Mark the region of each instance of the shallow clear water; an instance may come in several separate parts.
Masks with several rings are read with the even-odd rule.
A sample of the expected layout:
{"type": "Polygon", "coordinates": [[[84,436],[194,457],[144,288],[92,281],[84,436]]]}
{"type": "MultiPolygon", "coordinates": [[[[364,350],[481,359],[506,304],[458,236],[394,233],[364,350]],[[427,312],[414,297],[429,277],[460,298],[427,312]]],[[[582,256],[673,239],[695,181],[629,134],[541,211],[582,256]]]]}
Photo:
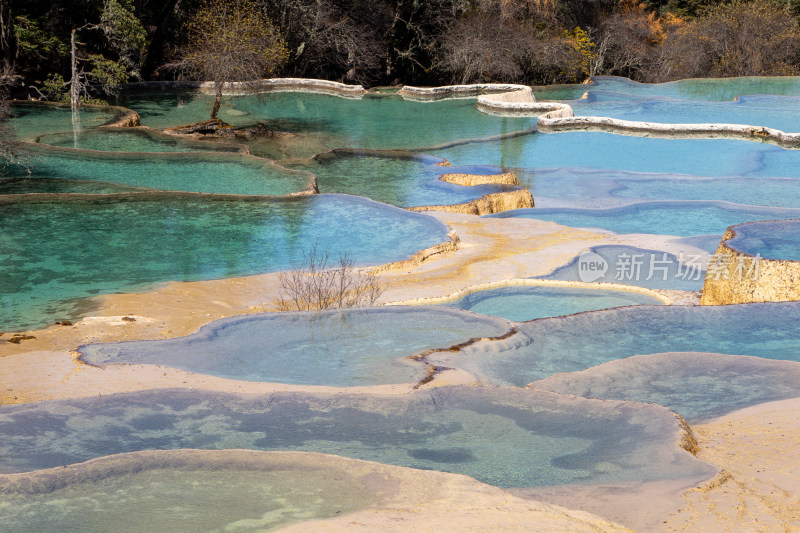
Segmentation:
{"type": "MultiPolygon", "coordinates": [[[[687,253],[682,256],[678,256],[661,251],[614,245],[605,245],[590,248],[587,253],[577,257],[567,264],[540,278],[544,279],[576,281],[616,283],[639,286],[654,289],[698,291],[703,288],[705,273],[701,256],[687,253]],[[588,264],[595,261],[600,265],[598,269],[590,271],[588,264]]],[[[719,242],[720,238],[714,238],[714,249],[719,242]]]]}
{"type": "Polygon", "coordinates": [[[607,208],[648,200],[696,200],[721,201],[749,205],[758,205],[776,207],[800,207],[800,178],[784,177],[701,177],[688,175],[644,172],[625,172],[609,170],[594,170],[567,168],[530,171],[522,169],[515,170],[518,178],[536,191],[536,207],[572,207],[607,208]]]}
{"type": "Polygon", "coordinates": [[[445,365],[463,368],[475,374],[486,384],[524,386],[529,383],[562,372],[576,372],[601,364],[635,355],[688,351],[757,356],[772,359],[800,361],[800,331],[797,327],[800,316],[800,302],[783,303],[685,307],[677,306],[630,307],[541,320],[518,324],[519,334],[502,341],[482,342],[465,348],[456,356],[435,355],[429,358],[435,363],[444,356],[448,360],[445,365]]]}
{"type": "Polygon", "coordinates": [[[800,132],[800,120],[797,115],[800,110],[800,96],[745,96],[731,102],[704,102],[688,100],[676,100],[656,98],[633,98],[628,94],[596,91],[590,93],[588,99],[571,103],[575,116],[599,116],[625,120],[664,123],[718,123],[748,125],[772,128],[788,132],[800,132]]]}
{"type": "Polygon", "coordinates": [[[70,150],[55,150],[44,147],[36,147],[26,163],[27,169],[18,167],[10,172],[12,176],[28,178],[32,180],[40,178],[54,178],[72,180],[92,180],[135,187],[173,191],[247,195],[285,195],[305,190],[310,180],[309,174],[287,170],[273,164],[268,160],[237,154],[207,153],[176,153],[162,154],[75,152],[70,150]]]}
{"type": "Polygon", "coordinates": [[[736,235],[727,241],[728,245],[737,250],[753,255],[759,255],[763,258],[796,261],[800,261],[800,220],[777,220],[739,226],[735,228],[736,235]]]}
{"type": "Polygon", "coordinates": [[[634,233],[671,235],[683,237],[702,235],[723,234],[729,226],[743,222],[800,217],[800,208],[774,208],[751,206],[740,206],[715,202],[648,202],[609,209],[541,208],[517,209],[487,216],[495,218],[530,218],[550,221],[574,227],[589,228],[599,228],[618,233],[629,234],[634,233]]]}
{"type": "Polygon", "coordinates": [[[446,305],[486,315],[499,317],[514,321],[526,321],[540,318],[562,316],[587,311],[634,305],[659,305],[663,303],[656,298],[647,295],[617,290],[568,288],[564,287],[520,286],[518,287],[506,287],[474,292],[446,305]]]}
{"type": "MultiPolygon", "coordinates": [[[[359,100],[319,94],[282,92],[259,95],[227,98],[219,115],[221,119],[237,127],[254,126],[260,121],[273,130],[301,134],[311,132],[330,136],[328,148],[391,148],[396,149],[432,146],[469,138],[480,138],[534,128],[537,120],[533,117],[498,117],[478,112],[474,98],[420,102],[409,101],[395,95],[367,95],[359,100]]],[[[157,128],[163,128],[208,119],[213,96],[187,93],[178,94],[143,93],[129,95],[122,103],[140,113],[142,124],[157,128]]]]}
{"type": "Polygon", "coordinates": [[[51,104],[31,104],[23,102],[14,102],[12,106],[14,117],[11,122],[16,137],[21,140],[33,140],[38,136],[52,133],[80,131],[112,122],[122,116],[122,111],[114,108],[82,107],[74,118],[70,106],[51,104]]]}
{"type": "Polygon", "coordinates": [[[626,179],[617,179],[616,182],[620,188],[611,194],[625,198],[648,199],[695,200],[713,200],[744,204],[795,208],[800,207],[800,178],[760,178],[756,179],[718,178],[698,178],[687,176],[667,176],[661,177],[626,179]]]}
{"type": "Polygon", "coordinates": [[[668,407],[684,417],[690,423],[697,423],[757,404],[800,396],[800,363],[770,360],[755,357],[694,353],[663,353],[652,355],[638,356],[611,362],[580,372],[561,374],[532,383],[530,387],[584,397],[656,403],[668,407]]]}
{"type": "Polygon", "coordinates": [[[62,147],[115,152],[165,152],[214,151],[233,152],[240,151],[240,147],[212,141],[191,141],[169,136],[143,128],[110,128],[102,130],[91,130],[38,136],[37,141],[44,144],[62,147]]]}
{"type": "Polygon", "coordinates": [[[445,205],[467,202],[487,194],[515,188],[499,185],[462,186],[448,183],[437,178],[445,173],[492,174],[503,172],[501,168],[480,166],[470,167],[449,167],[437,166],[438,158],[420,155],[411,157],[401,155],[397,157],[341,154],[326,154],[307,164],[286,165],[290,168],[311,172],[316,175],[320,192],[329,192],[359,195],[400,207],[431,205],[445,205]]]}
{"type": "Polygon", "coordinates": [[[41,193],[50,194],[74,193],[81,194],[104,194],[121,193],[141,191],[141,188],[105,182],[39,177],[20,172],[12,172],[19,175],[15,177],[0,176],[0,195],[41,193]]]}
{"type": "Polygon", "coordinates": [[[680,174],[707,177],[797,177],[800,164],[800,150],[788,150],[772,145],[755,142],[724,139],[665,139],[629,136],[600,132],[565,132],[551,134],[535,133],[498,141],[471,143],[436,150],[435,154],[446,158],[454,165],[484,164],[533,170],[535,176],[537,170],[560,169],[588,170],[592,169],[644,173],[680,174]]]}
{"type": "Polygon", "coordinates": [[[765,77],[709,78],[689,79],[657,84],[650,84],[638,83],[622,77],[597,76],[592,78],[593,83],[585,86],[587,91],[606,91],[626,93],[635,96],[651,96],[695,100],[732,101],[738,97],[749,95],[769,95],[800,96],[800,78],[789,76],[765,77]]]}
{"type": "Polygon", "coordinates": [[[5,274],[0,279],[0,331],[37,327],[66,318],[75,318],[78,308],[68,300],[97,294],[139,290],[169,280],[186,281],[241,276],[291,268],[315,242],[335,256],[349,252],[359,264],[378,264],[402,259],[426,247],[446,240],[447,228],[435,219],[359,198],[340,195],[318,195],[297,198],[246,200],[156,194],[152,195],[54,201],[29,199],[0,202],[0,250],[0,266],[5,274]]]}
{"type": "Polygon", "coordinates": [[[378,498],[366,485],[343,469],[313,463],[313,459],[307,460],[241,452],[211,452],[183,451],[120,455],[72,467],[15,478],[0,476],[0,516],[4,531],[35,531],[40,533],[87,532],[124,532],[159,531],[181,532],[214,531],[260,532],[299,521],[332,517],[376,504],[378,498]]]}
{"type": "Polygon", "coordinates": [[[241,395],[171,389],[0,407],[0,471],[10,472],[52,467],[115,453],[147,449],[228,448],[322,452],[403,466],[460,473],[500,487],[525,487],[574,483],[624,482],[690,478],[692,483],[713,475],[716,470],[679,448],[680,428],[673,414],[659,406],[597,402],[529,390],[465,387],[446,387],[402,395],[377,395],[276,393],[267,395],[241,395]]]}
{"type": "Polygon", "coordinates": [[[391,307],[385,307],[299,313],[274,313],[225,319],[213,322],[192,335],[176,339],[88,345],[79,348],[87,362],[97,365],[112,363],[155,364],[233,379],[310,385],[353,386],[416,382],[424,376],[424,366],[406,358],[433,348],[446,348],[476,337],[496,337],[507,333],[512,328],[508,322],[441,307],[391,307]]]}

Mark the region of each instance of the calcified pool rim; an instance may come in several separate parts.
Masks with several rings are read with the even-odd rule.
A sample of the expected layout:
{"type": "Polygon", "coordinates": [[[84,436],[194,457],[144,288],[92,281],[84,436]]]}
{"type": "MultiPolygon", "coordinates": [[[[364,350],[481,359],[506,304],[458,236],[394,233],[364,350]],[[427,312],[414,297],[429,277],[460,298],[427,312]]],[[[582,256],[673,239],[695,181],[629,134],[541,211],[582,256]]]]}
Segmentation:
{"type": "Polygon", "coordinates": [[[781,223],[800,224],[800,218],[779,220],[747,222],[728,227],[711,262],[715,267],[715,271],[706,275],[702,296],[700,301],[701,305],[720,305],[763,302],[780,302],[800,300],[800,261],[764,257],[736,249],[730,241],[737,236],[737,229],[757,227],[759,225],[781,223]]]}
{"type": "Polygon", "coordinates": [[[412,88],[415,96],[420,92],[433,99],[437,94],[480,94],[477,99],[477,109],[483,112],[503,116],[536,116],[538,131],[545,133],[552,133],[572,131],[592,131],[661,138],[699,138],[708,139],[721,138],[765,142],[790,149],[800,149],[800,132],[794,133],[761,126],[719,123],[691,124],[672,124],[614,119],[609,117],[575,116],[573,108],[569,104],[557,102],[537,102],[530,86],[521,85],[501,86],[508,91],[492,90],[491,86],[477,85],[473,86],[460,86],[457,90],[446,87],[425,89],[412,88]]]}
{"type": "Polygon", "coordinates": [[[660,291],[637,286],[602,282],[593,282],[589,283],[578,281],[523,278],[501,280],[473,285],[441,297],[433,297],[419,298],[392,302],[385,305],[433,305],[453,302],[471,294],[493,289],[507,287],[541,287],[568,288],[618,291],[622,293],[633,293],[652,297],[660,301],[665,305],[672,305],[673,301],[669,296],[660,291]]]}

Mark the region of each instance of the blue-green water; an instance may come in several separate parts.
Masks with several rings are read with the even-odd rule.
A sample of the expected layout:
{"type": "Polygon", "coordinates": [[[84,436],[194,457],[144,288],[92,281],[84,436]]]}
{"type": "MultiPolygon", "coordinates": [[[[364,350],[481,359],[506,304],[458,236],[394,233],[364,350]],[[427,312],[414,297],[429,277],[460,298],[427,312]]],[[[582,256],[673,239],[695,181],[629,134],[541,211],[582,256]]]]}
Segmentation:
{"type": "Polygon", "coordinates": [[[778,220],[738,226],[734,229],[737,234],[726,242],[736,250],[744,252],[754,256],[758,255],[764,258],[780,260],[800,261],[800,220],[778,220]]]}
{"type": "Polygon", "coordinates": [[[533,388],[585,397],[653,403],[666,406],[680,414],[690,423],[700,423],[733,411],[761,403],[786,399],[800,396],[800,364],[796,362],[771,360],[755,357],[687,352],[636,356],[603,364],[583,371],[557,375],[532,383],[533,388]]]}
{"type": "Polygon", "coordinates": [[[574,227],[599,228],[618,233],[632,234],[637,233],[671,235],[683,237],[702,235],[723,234],[730,225],[752,221],[800,217],[800,208],[773,208],[750,206],[740,206],[715,202],[650,202],[609,209],[548,208],[519,209],[486,216],[497,218],[531,218],[550,221],[574,227]]]}
{"type": "Polygon", "coordinates": [[[290,168],[311,172],[316,175],[320,191],[359,195],[400,207],[455,204],[469,201],[487,194],[517,188],[503,185],[481,185],[467,187],[448,183],[437,178],[444,173],[495,174],[503,171],[498,167],[475,166],[471,167],[445,167],[435,165],[441,159],[422,155],[411,158],[401,155],[393,157],[384,155],[363,155],[335,153],[322,156],[309,163],[286,165],[290,168]]]}
{"type": "Polygon", "coordinates": [[[316,242],[335,257],[340,253],[350,253],[359,264],[378,264],[401,259],[446,239],[447,228],[435,219],[352,196],[321,195],[293,198],[246,200],[155,194],[57,200],[7,199],[0,205],[1,247],[0,264],[4,274],[0,280],[0,329],[9,330],[37,327],[66,318],[77,318],[84,303],[72,299],[105,293],[139,290],[169,280],[186,281],[240,276],[286,269],[300,262],[303,254],[316,242]]]}
{"type": "Polygon", "coordinates": [[[800,316],[800,302],[761,304],[744,304],[732,306],[656,306],[628,307],[556,318],[544,319],[518,324],[519,333],[506,340],[488,343],[484,342],[464,348],[458,356],[446,364],[466,369],[488,384],[522,386],[558,373],[581,371],[601,364],[636,355],[686,351],[747,355],[779,360],[800,361],[800,332],[797,327],[800,316]]]}
{"type": "Polygon", "coordinates": [[[110,123],[122,116],[122,112],[119,108],[89,107],[82,107],[77,114],[73,115],[70,106],[54,104],[15,102],[12,107],[14,133],[19,140],[31,141],[41,135],[64,132],[82,131],[86,129],[110,123]]]}
{"type": "Polygon", "coordinates": [[[625,120],[664,123],[720,123],[763,126],[789,132],[800,132],[800,119],[798,115],[800,108],[800,96],[749,96],[740,98],[734,102],[707,102],[655,99],[634,100],[628,94],[608,93],[591,93],[588,99],[572,103],[574,113],[578,116],[599,116],[625,120]]]}
{"type": "Polygon", "coordinates": [[[161,531],[180,533],[211,531],[261,532],[299,521],[334,517],[380,503],[380,494],[369,490],[359,476],[369,472],[366,467],[353,473],[353,463],[329,459],[321,465],[318,455],[305,459],[297,455],[262,453],[247,451],[213,451],[182,450],[163,452],[146,452],[116,455],[64,468],[40,471],[20,476],[0,476],[0,512],[5,532],[35,531],[41,533],[83,532],[87,533],[161,531]]]}
{"type": "MultiPolygon", "coordinates": [[[[361,265],[397,260],[445,239],[446,227],[432,218],[389,207],[459,203],[505,187],[460,187],[435,180],[442,172],[492,173],[511,168],[534,194],[538,208],[499,215],[530,217],[618,232],[700,237],[681,241],[712,250],[728,226],[754,220],[800,218],[800,152],[762,143],[719,139],[658,139],[583,132],[495,137],[535,129],[535,119],[488,116],[475,110],[475,99],[410,102],[391,94],[354,99],[295,93],[229,98],[220,116],[239,128],[264,123],[269,130],[291,133],[247,140],[253,152],[317,175],[320,192],[353,193],[297,198],[232,197],[227,195],[280,195],[304,189],[310,175],[287,171],[263,159],[232,152],[237,146],[175,139],[139,129],[93,129],[120,116],[117,110],[84,109],[77,130],[67,107],[15,105],[17,138],[39,142],[29,163],[31,174],[15,168],[0,178],[0,330],[38,327],[56,320],[77,318],[92,308],[89,296],[148,288],[167,281],[231,277],[290,268],[315,242],[335,254],[350,252],[361,265]],[[444,156],[456,167],[435,166],[444,156]],[[300,159],[340,148],[356,149],[300,159]]],[[[798,396],[800,349],[798,302],[714,307],[636,306],[519,323],[517,334],[428,356],[431,363],[466,369],[488,385],[539,386],[563,393],[615,400],[602,403],[537,391],[483,387],[445,388],[398,396],[281,394],[249,396],[170,390],[0,407],[0,471],[22,471],[61,465],[123,451],[193,447],[317,451],[401,465],[463,473],[505,488],[572,483],[617,483],[679,478],[701,480],[715,472],[678,449],[675,417],[659,407],[618,403],[625,400],[661,403],[696,422],[756,403],[798,396]]],[[[508,331],[506,321],[440,308],[336,312],[310,322],[279,315],[227,319],[182,339],[84,347],[91,362],[156,363],[233,378],[338,386],[413,382],[421,376],[418,364],[402,359],[409,354],[508,331]]],[[[643,85],[616,78],[600,78],[592,85],[541,89],[538,99],[572,99],[576,112],[637,120],[743,123],[799,130],[800,78],[746,78],[643,85]]],[[[592,250],[609,265],[602,279],[663,289],[700,290],[703,271],[664,251],[602,245],[592,250]],[[643,255],[638,274],[618,269],[621,256],[643,255]]],[[[575,298],[576,291],[511,293],[474,295],[464,306],[515,320],[641,302],[593,291],[575,298]]],[[[153,127],[174,126],[206,118],[211,98],[187,93],[132,94],[127,101],[153,127]]],[[[744,226],[733,245],[768,258],[799,259],[796,222],[744,226]]],[[[53,507],[47,502],[22,519],[24,530],[46,524],[53,507]]],[[[555,279],[580,279],[580,258],[546,276],[555,279]]],[[[121,481],[123,493],[135,484],[162,480],[121,481]]],[[[124,505],[115,505],[114,516],[124,518],[124,505]]],[[[247,515],[232,503],[230,515],[247,515]]],[[[75,492],[104,490],[82,485],[75,492]]]]}
{"type": "Polygon", "coordinates": [[[436,155],[444,156],[455,165],[485,164],[533,170],[566,169],[623,171],[628,172],[677,174],[706,177],[797,177],[800,160],[800,150],[788,150],[775,146],[756,142],[722,139],[665,139],[627,136],[601,132],[565,132],[553,134],[536,133],[497,141],[465,144],[435,151],[436,155]]]}
{"type": "Polygon", "coordinates": [[[24,177],[33,180],[40,178],[55,178],[65,180],[97,181],[133,187],[159,190],[246,195],[286,195],[307,189],[310,179],[310,174],[285,169],[274,165],[271,161],[240,154],[208,153],[165,153],[157,154],[92,152],[48,149],[44,147],[30,147],[31,153],[26,162],[27,168],[17,167],[8,174],[14,177],[24,177]]]}
{"type": "Polygon", "coordinates": [[[512,328],[508,322],[441,307],[391,307],[385,308],[368,308],[302,313],[279,313],[231,318],[213,322],[191,336],[161,341],[147,341],[89,345],[79,348],[87,362],[97,365],[112,363],[156,364],[233,379],[312,385],[353,386],[417,382],[424,376],[424,366],[406,359],[425,350],[447,348],[475,337],[496,337],[506,334],[512,328]]]}
{"type": "Polygon", "coordinates": [[[638,293],[616,290],[585,289],[564,287],[521,286],[517,287],[506,287],[475,292],[446,305],[486,315],[499,317],[518,322],[548,317],[553,317],[608,308],[635,305],[660,305],[662,302],[656,298],[638,293]]]}
{"type": "Polygon", "coordinates": [[[37,138],[38,142],[54,146],[102,151],[121,152],[177,152],[200,151],[217,151],[232,152],[241,151],[242,146],[224,144],[212,140],[200,141],[187,140],[174,136],[170,136],[145,128],[107,128],[102,130],[94,129],[81,131],[76,133],[70,132],[46,135],[42,135],[37,138]]]}
{"type": "MultiPolygon", "coordinates": [[[[397,95],[369,94],[359,100],[319,94],[275,92],[256,96],[228,97],[219,118],[237,127],[254,126],[260,122],[277,131],[299,134],[329,135],[329,148],[353,147],[358,148],[401,149],[425,147],[472,138],[481,138],[535,128],[536,118],[518,117],[503,118],[486,115],[475,108],[475,99],[440,100],[433,102],[417,102],[405,100],[397,95]]],[[[213,96],[188,93],[141,93],[127,95],[122,104],[139,112],[143,125],[162,128],[195,122],[208,118],[213,96]]]]}
{"type": "Polygon", "coordinates": [[[589,92],[597,90],[624,93],[634,96],[650,96],[690,100],[731,101],[741,96],[754,95],[769,95],[800,96],[800,78],[789,76],[763,77],[709,78],[688,79],[665,83],[653,84],[638,83],[623,77],[599,76],[591,78],[594,83],[582,86],[589,92]]]}
{"type": "Polygon", "coordinates": [[[322,452],[397,465],[459,473],[501,487],[524,487],[584,483],[603,483],[682,479],[693,483],[713,475],[716,469],[698,460],[679,447],[680,424],[671,412],[656,406],[593,401],[513,388],[442,387],[403,395],[325,394],[277,393],[266,395],[242,395],[172,389],[0,407],[0,472],[15,472],[60,466],[110,454],[149,449],[162,450],[186,448],[212,449],[227,448],[322,452]]]}

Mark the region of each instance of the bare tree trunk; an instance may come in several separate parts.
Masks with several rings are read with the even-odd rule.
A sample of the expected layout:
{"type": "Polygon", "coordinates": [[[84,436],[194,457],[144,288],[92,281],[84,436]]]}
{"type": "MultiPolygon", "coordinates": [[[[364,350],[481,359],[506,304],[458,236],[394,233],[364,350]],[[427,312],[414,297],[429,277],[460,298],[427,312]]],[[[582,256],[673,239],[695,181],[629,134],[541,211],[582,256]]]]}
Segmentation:
{"type": "Polygon", "coordinates": [[[71,74],[70,97],[71,106],[73,110],[76,110],[79,104],[79,84],[77,62],[76,39],[76,29],[73,29],[71,33],[71,74]]]}
{"type": "Polygon", "coordinates": [[[3,70],[7,72],[13,72],[18,51],[10,4],[9,0],[0,0],[0,53],[2,53],[3,65],[3,70]]]}

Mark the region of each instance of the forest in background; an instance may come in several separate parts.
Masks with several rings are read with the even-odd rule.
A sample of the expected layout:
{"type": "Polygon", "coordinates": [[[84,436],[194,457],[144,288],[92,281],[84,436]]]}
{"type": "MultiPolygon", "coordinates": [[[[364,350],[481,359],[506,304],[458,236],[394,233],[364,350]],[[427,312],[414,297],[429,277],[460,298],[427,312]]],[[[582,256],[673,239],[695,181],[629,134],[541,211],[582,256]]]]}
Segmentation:
{"type": "MultiPolygon", "coordinates": [[[[285,48],[285,57],[273,75],[318,78],[375,86],[403,84],[438,85],[454,83],[513,82],[535,85],[580,82],[591,75],[618,75],[645,82],[661,82],[684,78],[800,74],[800,0],[282,0],[227,0],[244,2],[269,22],[285,48]]],[[[55,100],[64,99],[71,73],[71,37],[75,29],[75,46],[83,74],[96,94],[113,95],[119,84],[129,81],[175,79],[192,75],[172,67],[188,39],[203,41],[203,32],[192,31],[191,16],[203,7],[203,0],[0,0],[0,81],[12,87],[16,95],[55,100]]]]}

